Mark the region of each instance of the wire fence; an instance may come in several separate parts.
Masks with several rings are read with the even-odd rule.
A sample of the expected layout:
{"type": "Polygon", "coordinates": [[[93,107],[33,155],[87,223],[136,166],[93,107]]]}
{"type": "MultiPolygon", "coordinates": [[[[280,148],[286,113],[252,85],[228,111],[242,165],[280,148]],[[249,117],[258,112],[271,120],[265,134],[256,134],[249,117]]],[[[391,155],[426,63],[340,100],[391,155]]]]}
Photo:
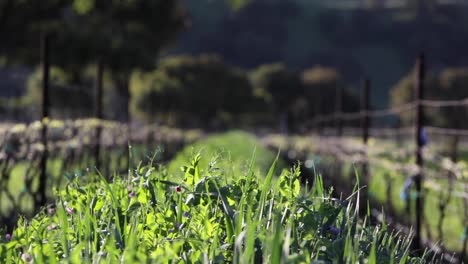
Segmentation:
{"type": "MultiPolygon", "coordinates": [[[[458,257],[454,257],[451,253],[447,253],[447,260],[451,260],[456,263],[463,258],[463,247],[466,230],[462,230],[468,221],[466,204],[468,200],[468,163],[464,161],[455,162],[443,152],[443,147],[440,143],[432,142],[423,148],[423,155],[425,162],[423,168],[414,163],[416,145],[410,141],[414,133],[414,128],[399,129],[407,136],[401,143],[395,143],[397,133],[390,137],[380,137],[390,129],[374,129],[380,133],[373,134],[367,146],[357,136],[358,129],[354,129],[354,135],[339,137],[335,135],[321,136],[315,133],[311,136],[284,139],[281,135],[271,136],[264,139],[265,144],[275,149],[280,148],[288,150],[291,159],[300,159],[305,167],[322,173],[338,191],[350,191],[353,185],[355,170],[362,176],[362,168],[365,163],[368,167],[370,177],[368,181],[361,177],[361,184],[367,186],[368,198],[374,201],[374,209],[381,210],[381,205],[385,206],[385,214],[392,218],[393,226],[405,225],[407,230],[411,230],[410,226],[414,226],[414,220],[416,212],[414,204],[418,194],[415,190],[414,177],[423,172],[424,178],[421,194],[428,203],[420,213],[423,220],[422,237],[420,243],[425,247],[429,247],[435,251],[453,252],[454,246],[460,250],[458,257]],[[445,243],[450,242],[451,249],[444,248],[438,241],[445,243]],[[375,186],[369,187],[371,180],[375,186]],[[376,181],[371,177],[378,177],[376,181]]],[[[363,204],[364,208],[367,208],[367,204],[363,204]]]]}
{"type": "MultiPolygon", "coordinates": [[[[368,167],[379,166],[398,171],[409,176],[405,184],[406,192],[413,195],[415,206],[414,210],[415,248],[422,248],[422,227],[424,215],[424,186],[440,191],[450,189],[444,195],[439,210],[441,215],[446,215],[447,205],[453,197],[463,198],[465,231],[461,258],[465,257],[468,240],[468,202],[466,198],[468,191],[468,186],[465,182],[466,168],[456,163],[454,157],[446,160],[427,150],[427,134],[442,137],[450,136],[459,137],[468,137],[468,130],[430,126],[424,123],[424,115],[427,108],[464,107],[468,106],[468,99],[441,101],[424,99],[424,88],[425,66],[423,55],[417,60],[415,92],[416,100],[396,107],[371,111],[369,99],[370,81],[365,81],[361,111],[348,113],[342,111],[343,98],[337,98],[336,113],[316,116],[310,123],[315,127],[320,128],[319,135],[332,135],[331,131],[337,131],[334,137],[320,140],[319,148],[315,149],[316,154],[331,154],[343,161],[351,160],[363,166],[363,178],[368,180],[369,174],[368,167]],[[370,119],[388,117],[408,113],[415,113],[415,126],[396,128],[372,128],[370,119]],[[393,138],[406,144],[401,151],[369,146],[369,137],[393,138]],[[343,121],[361,121],[361,128],[343,128],[343,121]],[[343,131],[347,135],[362,136],[362,142],[348,141],[341,137],[343,131]],[[335,122],[336,128],[323,128],[324,123],[335,122]],[[442,179],[448,179],[448,185],[438,183],[442,179]],[[439,175],[442,170],[448,173],[446,178],[439,175]],[[408,147],[410,140],[412,147],[408,147]],[[414,164],[409,163],[414,160],[414,164]]],[[[132,129],[128,123],[109,122],[102,119],[102,83],[103,65],[99,61],[96,74],[97,101],[95,119],[68,121],[49,120],[49,38],[44,36],[42,46],[43,92],[42,121],[29,124],[10,124],[0,128],[1,149],[0,158],[0,210],[2,206],[17,210],[22,207],[22,199],[27,196],[34,201],[34,211],[45,205],[51,185],[48,175],[54,165],[52,161],[59,158],[62,160],[59,171],[63,174],[76,166],[87,167],[98,164],[102,158],[110,159],[114,157],[117,161],[106,160],[103,164],[117,164],[116,170],[131,168],[126,147],[130,141],[134,144],[145,143],[151,146],[154,142],[180,146],[201,136],[195,132],[173,130],[164,135],[160,127],[149,126],[132,129]],[[11,177],[21,174],[24,187],[19,196],[12,192],[10,187],[11,181],[19,181],[11,177]],[[25,168],[18,174],[14,169],[20,164],[25,168]],[[101,147],[108,153],[120,153],[115,155],[105,155],[100,152],[101,147]]],[[[108,168],[105,173],[109,175],[112,170],[108,168]]],[[[443,237],[442,230],[438,236],[443,237]]]]}
{"type": "Polygon", "coordinates": [[[158,162],[165,162],[184,146],[202,137],[204,132],[197,130],[183,130],[163,126],[149,125],[142,125],[136,126],[129,130],[127,124],[117,122],[95,119],[82,119],[78,120],[49,120],[45,122],[35,122],[28,124],[21,123],[0,125],[0,226],[13,224],[18,215],[31,215],[47,204],[37,202],[42,194],[39,185],[41,170],[41,160],[47,147],[48,152],[45,188],[46,202],[53,198],[53,190],[62,186],[75,178],[87,175],[100,174],[109,179],[114,175],[119,175],[127,173],[137,161],[154,159],[158,162]],[[42,132],[43,125],[47,125],[47,146],[43,145],[42,132]],[[96,132],[98,128],[101,132],[97,138],[96,132]],[[96,157],[96,147],[101,150],[96,157]]]}
{"type": "MultiPolygon", "coordinates": [[[[456,261],[466,260],[468,240],[468,163],[463,160],[459,161],[460,146],[468,136],[468,129],[450,128],[434,126],[426,122],[425,116],[428,112],[445,108],[461,108],[468,107],[468,98],[457,100],[428,100],[424,98],[425,61],[422,54],[416,62],[414,100],[405,104],[385,109],[371,110],[369,106],[370,81],[366,80],[363,86],[361,104],[361,110],[356,112],[341,112],[344,97],[336,99],[335,113],[316,116],[310,123],[315,131],[314,135],[308,143],[275,142],[267,138],[266,143],[276,147],[288,145],[287,149],[294,150],[294,157],[301,156],[309,166],[316,161],[308,159],[308,155],[319,156],[333,156],[335,161],[331,162],[331,166],[346,163],[351,163],[361,168],[362,177],[366,184],[370,182],[370,170],[383,169],[386,173],[386,187],[387,208],[394,208],[393,194],[395,177],[404,181],[400,198],[405,200],[406,210],[404,223],[414,228],[414,248],[421,249],[428,245],[435,249],[441,249],[433,241],[449,239],[447,233],[453,233],[453,226],[447,226],[447,215],[454,214],[458,217],[462,231],[460,237],[461,248],[459,258],[452,258],[456,261]],[[405,127],[371,127],[371,119],[395,117],[399,121],[403,115],[410,116],[413,124],[405,127]],[[361,127],[343,127],[345,121],[355,125],[360,123],[361,127]],[[436,215],[426,214],[427,206],[434,206],[430,212],[436,215]],[[428,240],[423,239],[423,227],[428,240]],[[437,217],[436,224],[431,227],[429,223],[433,223],[437,217]],[[437,197],[427,197],[429,192],[437,197]],[[412,221],[407,221],[409,215],[412,221]],[[443,144],[450,145],[448,148],[443,144]]],[[[343,172],[333,170],[331,175],[343,172]]],[[[342,96],[339,91],[336,96],[342,96]]]]}
{"type": "MultiPolygon", "coordinates": [[[[451,107],[468,107],[468,98],[457,100],[428,100],[424,98],[425,63],[423,55],[418,58],[416,65],[415,100],[405,104],[385,109],[375,110],[369,110],[369,81],[365,81],[360,111],[354,112],[341,112],[341,105],[336,106],[337,111],[332,114],[316,116],[311,122],[321,137],[318,145],[312,152],[321,155],[331,155],[344,162],[352,161],[361,165],[364,179],[369,180],[368,167],[379,167],[384,168],[388,171],[397,171],[402,175],[406,175],[405,186],[402,196],[411,195],[413,201],[414,220],[410,223],[415,229],[415,247],[421,249],[423,244],[422,233],[423,225],[427,225],[429,216],[424,215],[425,193],[429,190],[440,193],[438,206],[440,218],[437,226],[439,240],[444,238],[443,224],[447,214],[447,209],[452,200],[456,198],[463,200],[459,216],[462,220],[464,228],[462,239],[461,259],[466,259],[468,239],[468,173],[466,163],[457,161],[460,138],[468,137],[468,129],[436,127],[425,123],[425,116],[428,111],[451,107]],[[406,127],[380,128],[371,128],[370,119],[397,116],[398,120],[404,114],[412,115],[414,122],[412,126],[406,127]],[[453,137],[451,149],[442,155],[427,146],[429,140],[448,142],[448,137],[453,137]],[[369,137],[391,139],[399,144],[400,150],[387,145],[383,147],[370,146],[367,141],[369,137]],[[361,127],[343,127],[343,121],[361,121],[361,127]],[[341,136],[362,137],[362,141],[350,141],[341,136]],[[322,127],[326,124],[335,124],[334,127],[322,127]]],[[[426,226],[426,237],[432,238],[431,229],[426,226]]],[[[337,99],[337,104],[341,104],[344,98],[337,99]]],[[[393,188],[389,182],[387,188],[393,188]]],[[[408,214],[410,206],[408,201],[408,214]]],[[[386,203],[391,204],[391,200],[386,203]]]]}

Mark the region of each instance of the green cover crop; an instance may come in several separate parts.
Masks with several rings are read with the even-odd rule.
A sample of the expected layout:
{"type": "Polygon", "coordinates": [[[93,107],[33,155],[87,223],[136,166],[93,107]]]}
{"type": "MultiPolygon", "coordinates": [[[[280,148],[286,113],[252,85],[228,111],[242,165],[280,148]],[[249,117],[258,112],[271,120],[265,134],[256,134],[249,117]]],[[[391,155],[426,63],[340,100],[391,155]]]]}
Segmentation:
{"type": "Polygon", "coordinates": [[[275,176],[276,160],[265,175],[255,173],[255,154],[247,171],[235,177],[225,178],[221,172],[230,168],[218,167],[215,161],[202,170],[198,167],[203,156],[196,155],[189,165],[180,164],[184,172],[184,180],[168,174],[166,169],[140,165],[123,178],[116,177],[111,183],[102,176],[96,175],[92,181],[79,177],[70,180],[65,189],[56,192],[56,202],[43,210],[30,220],[22,219],[11,234],[0,230],[0,263],[216,263],[411,263],[423,263],[424,259],[412,258],[409,254],[409,240],[387,230],[385,225],[374,227],[369,222],[358,218],[355,198],[359,196],[358,192],[348,199],[335,199],[324,189],[321,178],[316,176],[314,186],[304,186],[299,183],[300,172],[297,166],[290,170],[283,170],[279,177],[275,176]]]}

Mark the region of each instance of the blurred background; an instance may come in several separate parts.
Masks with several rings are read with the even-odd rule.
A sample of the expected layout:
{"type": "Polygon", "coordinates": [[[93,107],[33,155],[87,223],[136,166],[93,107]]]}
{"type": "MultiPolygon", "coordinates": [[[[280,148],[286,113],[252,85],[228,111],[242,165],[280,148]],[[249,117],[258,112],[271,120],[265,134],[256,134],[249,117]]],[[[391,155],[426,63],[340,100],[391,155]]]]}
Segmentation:
{"type": "MultiPolygon", "coordinates": [[[[454,262],[466,258],[468,239],[468,111],[468,5],[468,1],[459,0],[84,0],[0,0],[0,225],[15,226],[18,213],[30,216],[54,197],[52,187],[60,187],[68,180],[89,174],[91,168],[98,168],[107,177],[128,173],[136,161],[158,154],[158,161],[167,164],[186,146],[215,132],[239,129],[255,132],[260,143],[271,149],[282,149],[282,158],[288,166],[300,159],[305,177],[313,178],[312,170],[316,167],[322,171],[326,182],[337,186],[337,193],[353,191],[357,166],[365,184],[369,185],[367,193],[377,220],[383,206],[394,222],[407,227],[416,226],[416,239],[435,250],[460,253],[454,262]],[[420,192],[425,192],[425,205],[419,205],[420,192]],[[425,168],[425,180],[421,186],[421,168],[425,168]]],[[[222,139],[234,148],[251,150],[253,139],[239,131],[222,139]]],[[[237,155],[243,158],[252,154],[248,151],[237,155]]],[[[180,167],[180,159],[172,167],[180,167]]]]}
{"type": "MultiPolygon", "coordinates": [[[[0,5],[0,119],[30,121],[39,118],[41,100],[40,37],[44,34],[51,34],[50,62],[51,68],[51,117],[63,119],[93,116],[95,64],[102,59],[104,66],[104,115],[106,119],[124,121],[130,119],[143,122],[158,122],[181,127],[200,127],[212,129],[236,126],[262,126],[279,130],[282,118],[289,129],[304,131],[313,116],[335,112],[336,87],[342,87],[345,91],[343,110],[352,112],[359,109],[359,91],[363,77],[372,79],[371,104],[373,108],[383,108],[409,100],[398,88],[412,71],[416,56],[423,51],[427,53],[434,84],[439,91],[446,82],[462,82],[468,72],[464,67],[468,54],[464,44],[468,42],[468,6],[466,1],[434,0],[230,0],[121,1],[109,3],[96,0],[42,1],[25,1],[1,0],[0,5]]],[[[435,97],[456,98],[465,90],[450,86],[435,97]]]]}

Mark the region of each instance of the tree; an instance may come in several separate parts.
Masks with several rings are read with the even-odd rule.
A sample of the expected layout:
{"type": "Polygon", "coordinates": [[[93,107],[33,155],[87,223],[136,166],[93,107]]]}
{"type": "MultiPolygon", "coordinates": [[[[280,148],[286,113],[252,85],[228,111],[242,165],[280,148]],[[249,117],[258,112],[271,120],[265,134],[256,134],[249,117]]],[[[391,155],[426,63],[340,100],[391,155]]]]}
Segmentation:
{"type": "MultiPolygon", "coordinates": [[[[96,66],[92,64],[81,69],[79,75],[79,79],[73,79],[72,74],[57,66],[52,66],[50,70],[50,107],[51,113],[54,118],[67,118],[88,117],[94,114],[94,107],[95,103],[94,99],[94,89],[96,66]]],[[[29,77],[27,81],[26,93],[21,98],[10,99],[21,105],[26,109],[33,110],[26,117],[24,112],[23,116],[27,118],[41,118],[33,115],[38,114],[42,103],[42,71],[38,67],[29,77]]],[[[107,113],[112,112],[117,95],[114,88],[115,86],[110,71],[105,71],[103,76],[104,88],[104,108],[107,113]]],[[[116,118],[116,116],[107,114],[105,118],[116,118]]]]}
{"type": "Polygon", "coordinates": [[[244,7],[249,4],[252,0],[229,0],[229,3],[231,7],[235,10],[238,10],[244,7]]]}
{"type": "Polygon", "coordinates": [[[81,72],[81,68],[102,58],[107,68],[111,71],[124,106],[121,111],[123,120],[128,120],[127,106],[129,94],[128,87],[131,72],[136,68],[148,68],[154,66],[158,55],[162,49],[176,38],[178,32],[189,25],[189,21],[187,11],[179,0],[126,0],[118,1],[96,0],[48,0],[38,1],[34,0],[14,1],[3,0],[3,10],[8,9],[8,14],[2,12],[2,18],[5,22],[1,28],[2,42],[0,49],[0,56],[6,57],[9,63],[17,62],[32,64],[37,64],[39,54],[37,46],[40,35],[46,33],[53,35],[53,46],[52,59],[53,63],[71,74],[71,79],[78,79],[81,72]]]}
{"type": "Polygon", "coordinates": [[[309,116],[314,116],[334,113],[336,109],[336,98],[338,89],[343,89],[343,99],[342,112],[354,112],[360,109],[359,97],[351,90],[349,85],[345,82],[340,74],[336,69],[327,67],[317,66],[312,68],[307,69],[302,72],[302,81],[305,87],[305,94],[309,103],[309,107],[308,111],[309,116]]]}
{"type": "MultiPolygon", "coordinates": [[[[92,91],[89,89],[79,89],[82,87],[69,85],[70,81],[70,75],[58,67],[51,67],[50,72],[50,93],[51,111],[54,116],[65,118],[66,117],[74,116],[77,114],[82,114],[85,116],[91,113],[93,108],[92,101],[92,91]],[[75,100],[66,100],[72,98],[75,100]]],[[[23,98],[27,104],[38,110],[32,112],[40,112],[40,110],[42,99],[42,73],[40,68],[37,69],[28,79],[26,96],[23,98]]]]}
{"type": "Polygon", "coordinates": [[[299,76],[297,73],[289,71],[286,66],[280,63],[276,63],[274,64],[268,64],[259,66],[259,67],[251,72],[250,77],[252,84],[259,94],[265,94],[272,104],[275,115],[280,118],[280,122],[280,126],[287,125],[288,130],[293,128],[296,115],[294,115],[294,112],[300,112],[301,109],[296,109],[298,100],[304,95],[304,90],[299,76]],[[286,120],[281,121],[281,117],[286,120]],[[285,122],[288,124],[281,124],[281,123],[285,122]]]}
{"type": "Polygon", "coordinates": [[[161,120],[172,120],[184,125],[190,124],[195,125],[208,125],[216,120],[229,119],[249,110],[253,96],[253,92],[247,77],[242,70],[228,66],[218,57],[214,55],[202,55],[197,57],[185,56],[179,56],[166,59],[160,62],[157,70],[150,72],[136,72],[132,75],[131,88],[132,97],[131,108],[139,117],[150,121],[161,120]]]}

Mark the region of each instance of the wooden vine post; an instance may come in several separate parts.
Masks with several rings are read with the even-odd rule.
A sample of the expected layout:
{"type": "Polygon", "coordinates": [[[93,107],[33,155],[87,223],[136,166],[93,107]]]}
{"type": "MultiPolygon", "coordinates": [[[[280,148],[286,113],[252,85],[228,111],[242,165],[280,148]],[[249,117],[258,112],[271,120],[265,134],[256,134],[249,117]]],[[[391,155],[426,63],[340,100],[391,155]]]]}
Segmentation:
{"type": "Polygon", "coordinates": [[[47,171],[48,148],[47,135],[47,126],[49,115],[49,109],[50,105],[49,96],[49,81],[50,73],[49,75],[50,68],[49,55],[50,35],[44,34],[41,40],[41,49],[42,71],[42,112],[41,121],[42,125],[41,136],[43,148],[42,156],[40,162],[40,166],[41,170],[39,182],[38,193],[35,202],[36,202],[35,207],[37,209],[46,203],[47,199],[46,195],[47,171]]]}
{"type": "Polygon", "coordinates": [[[422,239],[421,234],[422,220],[424,213],[422,186],[424,177],[423,170],[423,166],[424,162],[422,152],[424,144],[423,136],[424,116],[423,106],[422,106],[421,102],[424,98],[425,63],[425,57],[422,53],[418,58],[416,64],[415,96],[417,101],[416,116],[416,132],[415,136],[416,146],[416,164],[419,170],[414,180],[415,190],[416,188],[415,207],[416,214],[415,229],[415,235],[413,243],[415,248],[419,250],[422,249],[422,239]]]}
{"type": "Polygon", "coordinates": [[[95,137],[96,142],[94,156],[96,169],[100,169],[100,159],[101,137],[102,128],[103,110],[103,73],[104,67],[102,59],[99,59],[97,65],[95,87],[96,85],[95,104],[95,117],[98,122],[96,128],[96,139],[95,137]]]}

